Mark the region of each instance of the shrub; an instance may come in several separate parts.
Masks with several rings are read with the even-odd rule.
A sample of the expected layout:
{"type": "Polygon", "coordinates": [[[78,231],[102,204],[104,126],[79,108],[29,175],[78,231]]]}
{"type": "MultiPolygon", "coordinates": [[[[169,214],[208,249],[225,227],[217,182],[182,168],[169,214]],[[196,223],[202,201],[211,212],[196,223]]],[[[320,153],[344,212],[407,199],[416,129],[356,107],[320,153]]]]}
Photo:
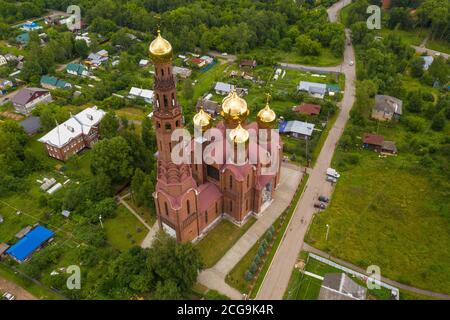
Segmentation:
{"type": "Polygon", "coordinates": [[[253,278],[253,273],[249,270],[247,270],[245,274],[245,280],[247,281],[251,281],[253,278]]]}
{"type": "Polygon", "coordinates": [[[254,263],[252,263],[249,269],[249,271],[253,273],[253,274],[255,273],[257,269],[257,265],[254,263]]]}

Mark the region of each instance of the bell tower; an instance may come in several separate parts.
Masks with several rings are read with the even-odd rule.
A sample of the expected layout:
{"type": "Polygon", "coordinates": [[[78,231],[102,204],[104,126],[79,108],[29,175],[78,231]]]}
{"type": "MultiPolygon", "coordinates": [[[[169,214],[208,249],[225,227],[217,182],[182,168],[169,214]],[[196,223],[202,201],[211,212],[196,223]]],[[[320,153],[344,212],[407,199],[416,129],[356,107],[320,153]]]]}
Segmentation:
{"type": "Polygon", "coordinates": [[[157,162],[157,182],[154,195],[158,221],[161,229],[181,242],[191,240],[198,236],[200,232],[197,220],[198,206],[197,185],[192,175],[192,170],[190,164],[186,163],[177,164],[172,161],[172,151],[179,141],[172,141],[172,134],[174,130],[183,128],[183,119],[182,110],[177,100],[176,93],[176,82],[172,70],[172,45],[162,37],[158,29],[158,35],[151,43],[149,49],[150,56],[154,64],[154,80],[153,117],[158,151],[157,162]]]}
{"type": "Polygon", "coordinates": [[[154,77],[155,81],[154,88],[154,111],[153,116],[155,127],[157,140],[158,154],[158,160],[165,161],[171,161],[171,153],[173,144],[171,140],[172,131],[183,127],[183,119],[181,109],[178,103],[176,95],[176,82],[172,70],[172,47],[170,43],[162,37],[159,30],[156,38],[151,44],[149,49],[151,57],[154,63],[154,77]]]}

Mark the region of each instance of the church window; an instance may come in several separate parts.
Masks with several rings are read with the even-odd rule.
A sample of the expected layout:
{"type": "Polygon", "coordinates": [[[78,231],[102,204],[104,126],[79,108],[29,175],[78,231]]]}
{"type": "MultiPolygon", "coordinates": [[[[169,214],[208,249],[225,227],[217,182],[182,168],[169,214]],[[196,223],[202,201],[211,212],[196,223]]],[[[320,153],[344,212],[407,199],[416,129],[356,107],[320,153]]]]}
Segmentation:
{"type": "Polygon", "coordinates": [[[233,186],[233,179],[231,175],[229,177],[229,189],[231,190],[233,186]]]}
{"type": "Polygon", "coordinates": [[[189,215],[191,212],[190,206],[190,202],[191,201],[187,200],[187,211],[189,215]]]}
{"type": "Polygon", "coordinates": [[[209,223],[208,222],[208,211],[206,211],[205,214],[205,224],[209,223]]]}
{"type": "Polygon", "coordinates": [[[167,217],[169,214],[167,202],[164,203],[165,207],[165,211],[167,217]]]}

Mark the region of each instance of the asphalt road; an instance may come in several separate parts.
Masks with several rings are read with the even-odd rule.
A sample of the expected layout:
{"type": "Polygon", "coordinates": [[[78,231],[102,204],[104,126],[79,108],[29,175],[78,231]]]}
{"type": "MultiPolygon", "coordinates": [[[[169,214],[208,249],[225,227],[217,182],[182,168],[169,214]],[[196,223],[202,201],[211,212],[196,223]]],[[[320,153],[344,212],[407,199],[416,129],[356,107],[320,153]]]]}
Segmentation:
{"type": "MultiPolygon", "coordinates": [[[[352,46],[347,46],[344,55],[344,61],[342,66],[327,68],[314,68],[317,70],[330,71],[330,69],[340,69],[346,76],[346,82],[344,96],[340,105],[341,109],[337,119],[327,138],[321,151],[315,166],[312,170],[304,192],[299,202],[295,212],[271,264],[256,298],[260,300],[278,300],[282,299],[286,289],[299,252],[302,248],[304,239],[315,210],[313,206],[319,196],[322,195],[330,196],[332,192],[332,185],[325,180],[326,174],[326,169],[330,166],[334,151],[348,121],[350,112],[355,100],[355,86],[356,74],[355,65],[350,66],[348,61],[355,61],[354,51],[352,46]]],[[[346,31],[347,40],[350,38],[349,30],[346,31]]]]}

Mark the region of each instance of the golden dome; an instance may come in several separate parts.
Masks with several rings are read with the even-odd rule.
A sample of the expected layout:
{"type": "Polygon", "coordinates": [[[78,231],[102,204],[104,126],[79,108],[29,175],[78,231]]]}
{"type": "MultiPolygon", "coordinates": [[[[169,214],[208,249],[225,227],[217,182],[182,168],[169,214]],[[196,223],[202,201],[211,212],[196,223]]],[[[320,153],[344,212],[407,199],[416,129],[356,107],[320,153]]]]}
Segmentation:
{"type": "Polygon", "coordinates": [[[193,122],[195,127],[204,130],[209,128],[211,124],[211,117],[208,113],[203,110],[203,106],[202,106],[197,114],[195,114],[193,118],[193,122]]]}
{"type": "Polygon", "coordinates": [[[237,92],[233,89],[228,96],[223,99],[222,104],[221,116],[225,118],[225,120],[230,121],[235,121],[242,122],[246,119],[249,114],[249,110],[247,106],[247,102],[243,99],[238,96],[237,92]]]}
{"type": "Polygon", "coordinates": [[[237,127],[234,129],[230,131],[229,137],[233,142],[238,144],[245,143],[248,141],[249,137],[249,133],[246,129],[242,127],[240,123],[239,123],[237,127]]]}
{"type": "Polygon", "coordinates": [[[170,43],[165,39],[161,36],[160,30],[158,30],[158,34],[156,38],[151,42],[149,49],[150,54],[151,58],[155,61],[166,61],[171,59],[172,57],[172,47],[170,43]]]}
{"type": "Polygon", "coordinates": [[[276,113],[271,109],[269,104],[270,94],[267,94],[267,99],[266,106],[258,112],[257,116],[257,120],[258,124],[262,127],[268,128],[274,125],[276,121],[276,113]]]}

